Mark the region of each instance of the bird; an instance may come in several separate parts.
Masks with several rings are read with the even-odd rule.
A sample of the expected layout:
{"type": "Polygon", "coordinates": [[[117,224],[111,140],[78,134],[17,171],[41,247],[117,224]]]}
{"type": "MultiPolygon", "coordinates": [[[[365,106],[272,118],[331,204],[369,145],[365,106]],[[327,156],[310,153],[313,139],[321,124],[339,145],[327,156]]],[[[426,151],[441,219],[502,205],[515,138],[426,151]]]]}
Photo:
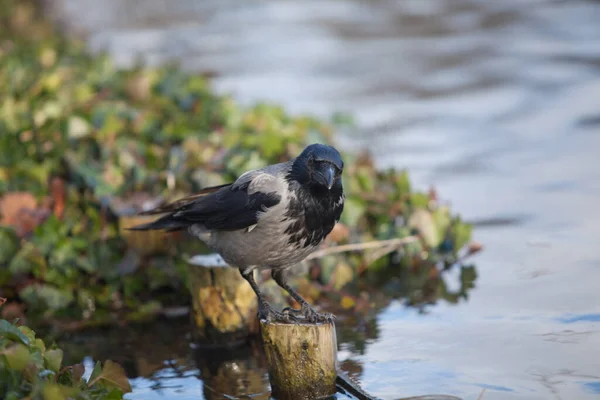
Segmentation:
{"type": "Polygon", "coordinates": [[[258,298],[258,318],[270,322],[299,322],[299,316],[310,322],[331,322],[335,316],[329,313],[319,313],[288,284],[288,272],[314,251],[325,239],[340,219],[344,208],[345,196],[342,180],[344,165],[340,152],[330,145],[314,143],[305,147],[298,156],[288,161],[245,172],[231,183],[205,188],[195,194],[141,213],[145,215],[166,214],[155,221],[129,228],[135,230],[187,231],[221,256],[229,266],[238,268],[242,276],[250,285],[258,298]],[[252,274],[257,270],[270,270],[273,280],[300,304],[300,309],[285,307],[281,312],[275,311],[266,300],[252,274]]]}

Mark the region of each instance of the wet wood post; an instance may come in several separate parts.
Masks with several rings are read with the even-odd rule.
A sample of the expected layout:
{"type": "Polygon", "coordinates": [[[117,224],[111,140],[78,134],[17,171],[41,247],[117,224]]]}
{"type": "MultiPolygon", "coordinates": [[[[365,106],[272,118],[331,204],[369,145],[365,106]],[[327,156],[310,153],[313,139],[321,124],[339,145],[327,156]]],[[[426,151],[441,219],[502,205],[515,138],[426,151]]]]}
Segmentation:
{"type": "Polygon", "coordinates": [[[273,396],[279,400],[293,400],[314,399],[330,396],[336,393],[337,340],[334,323],[300,323],[296,324],[268,322],[261,320],[260,324],[262,341],[268,364],[269,378],[271,383],[273,396]]]}
{"type": "Polygon", "coordinates": [[[248,282],[242,277],[237,268],[229,267],[217,254],[194,256],[188,263],[188,283],[192,298],[192,317],[195,327],[193,336],[195,341],[205,344],[226,345],[232,345],[245,340],[249,336],[258,333],[257,312],[257,299],[248,282]]]}

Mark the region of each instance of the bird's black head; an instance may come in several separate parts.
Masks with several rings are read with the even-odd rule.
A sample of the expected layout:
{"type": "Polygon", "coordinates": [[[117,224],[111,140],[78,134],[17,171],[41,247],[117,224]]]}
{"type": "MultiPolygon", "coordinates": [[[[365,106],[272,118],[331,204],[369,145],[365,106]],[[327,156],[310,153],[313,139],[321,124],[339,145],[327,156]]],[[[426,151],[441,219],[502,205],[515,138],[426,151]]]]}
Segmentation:
{"type": "Polygon", "coordinates": [[[323,190],[342,189],[341,176],[344,165],[340,153],[334,148],[330,146],[321,144],[310,144],[303,151],[294,161],[290,175],[291,178],[297,181],[302,185],[307,185],[314,189],[323,190]]]}

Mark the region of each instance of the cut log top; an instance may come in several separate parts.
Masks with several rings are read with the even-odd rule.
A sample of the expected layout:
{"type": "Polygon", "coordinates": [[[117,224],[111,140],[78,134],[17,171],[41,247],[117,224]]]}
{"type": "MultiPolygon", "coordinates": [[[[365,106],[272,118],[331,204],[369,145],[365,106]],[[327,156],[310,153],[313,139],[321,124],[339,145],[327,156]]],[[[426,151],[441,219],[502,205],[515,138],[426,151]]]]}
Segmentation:
{"type": "Polygon", "coordinates": [[[337,348],[335,326],[331,323],[313,324],[307,323],[289,324],[260,321],[263,344],[268,364],[270,380],[274,397],[281,400],[294,399],[313,399],[333,395],[336,391],[335,381],[337,376],[336,369],[337,348]]]}

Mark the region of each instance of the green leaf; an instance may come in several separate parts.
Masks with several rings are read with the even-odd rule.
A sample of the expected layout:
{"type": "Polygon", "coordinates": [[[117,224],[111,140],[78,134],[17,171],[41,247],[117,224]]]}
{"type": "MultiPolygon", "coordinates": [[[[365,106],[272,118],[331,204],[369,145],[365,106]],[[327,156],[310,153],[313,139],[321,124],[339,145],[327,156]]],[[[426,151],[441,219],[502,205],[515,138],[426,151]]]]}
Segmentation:
{"type": "Polygon", "coordinates": [[[6,320],[0,320],[0,337],[6,338],[10,340],[17,341],[27,346],[31,345],[28,337],[17,327],[8,321],[6,320]]]}
{"type": "Polygon", "coordinates": [[[30,328],[26,326],[21,326],[18,328],[20,332],[22,332],[28,339],[30,344],[34,342],[36,338],[35,337],[35,332],[30,328]]]}
{"type": "Polygon", "coordinates": [[[346,199],[344,206],[344,211],[342,215],[342,220],[346,225],[352,229],[355,229],[358,223],[364,214],[366,209],[366,205],[363,201],[353,197],[350,197],[346,199]]]}
{"type": "Polygon", "coordinates": [[[89,123],[84,119],[77,116],[73,116],[69,119],[67,131],[70,138],[75,139],[80,139],[88,135],[91,131],[91,127],[89,123]]]}
{"type": "Polygon", "coordinates": [[[109,391],[109,392],[102,395],[102,400],[122,400],[123,398],[123,392],[119,389],[113,389],[109,391]]]}
{"type": "Polygon", "coordinates": [[[102,365],[100,361],[97,361],[91,374],[88,380],[88,386],[91,386],[93,382],[97,380],[98,376],[100,376],[100,375],[102,371],[102,365]]]}
{"type": "Polygon", "coordinates": [[[453,227],[454,247],[455,250],[459,250],[467,244],[471,238],[472,229],[472,225],[463,223],[460,218],[456,218],[455,223],[453,227]]]}
{"type": "Polygon", "coordinates": [[[427,208],[428,205],[430,200],[428,194],[419,192],[415,193],[410,194],[410,200],[414,208],[427,208]]]}
{"type": "Polygon", "coordinates": [[[474,283],[477,278],[477,273],[476,268],[472,265],[471,265],[461,267],[460,279],[461,281],[461,290],[467,291],[466,290],[475,287],[474,283]]]}
{"type": "Polygon", "coordinates": [[[409,217],[408,225],[412,228],[416,229],[423,238],[426,244],[430,247],[434,248],[438,246],[444,236],[440,236],[431,213],[423,209],[418,209],[409,217]]]}
{"type": "MultiPolygon", "coordinates": [[[[97,374],[94,378],[90,377],[89,386],[93,386],[97,383],[103,383],[107,387],[112,387],[120,389],[124,394],[132,391],[129,381],[123,368],[118,364],[110,360],[107,360],[104,365],[101,372],[97,374]]],[[[96,368],[94,368],[94,372],[96,372],[96,368]]]]}
{"type": "Polygon", "coordinates": [[[374,173],[375,171],[371,168],[367,166],[361,166],[356,169],[355,177],[357,181],[360,186],[361,192],[365,192],[370,193],[375,191],[375,180],[374,173]]]}
{"type": "Polygon", "coordinates": [[[53,286],[41,284],[34,284],[26,287],[19,292],[20,298],[30,305],[36,308],[48,308],[52,310],[58,310],[66,308],[73,302],[74,298],[72,291],[68,289],[59,289],[53,286]]]}
{"type": "Polygon", "coordinates": [[[38,338],[37,338],[33,341],[33,345],[30,347],[37,349],[43,354],[45,353],[46,349],[45,343],[44,343],[42,339],[38,338]]]}
{"type": "Polygon", "coordinates": [[[433,213],[433,217],[438,234],[439,238],[444,238],[446,234],[447,230],[450,225],[451,221],[451,217],[449,207],[443,206],[436,209],[433,213]]]}
{"type": "Polygon", "coordinates": [[[32,272],[35,268],[37,264],[36,261],[36,250],[35,246],[31,243],[26,243],[12,258],[10,262],[9,267],[10,272],[14,274],[21,273],[25,273],[32,272]]]}
{"type": "Polygon", "coordinates": [[[12,259],[19,249],[19,240],[14,230],[4,227],[0,227],[0,265],[7,263],[12,259]]]}
{"type": "Polygon", "coordinates": [[[35,348],[30,350],[31,362],[40,370],[45,369],[44,366],[44,361],[43,356],[40,349],[35,348]]]}
{"type": "Polygon", "coordinates": [[[59,349],[55,349],[51,350],[47,350],[44,355],[45,367],[50,370],[56,373],[60,370],[63,358],[63,350],[59,349]]]}
{"type": "Polygon", "coordinates": [[[410,184],[408,173],[405,169],[399,174],[401,175],[396,177],[396,189],[399,193],[400,194],[409,194],[411,189],[410,184]]]}
{"type": "Polygon", "coordinates": [[[22,371],[27,365],[30,361],[30,353],[28,348],[22,344],[18,343],[2,351],[0,354],[4,355],[7,361],[10,368],[17,371],[22,371]]]}
{"type": "Polygon", "coordinates": [[[51,383],[46,383],[44,386],[42,391],[44,400],[68,400],[73,398],[80,392],[76,388],[68,387],[57,384],[51,383]]]}

